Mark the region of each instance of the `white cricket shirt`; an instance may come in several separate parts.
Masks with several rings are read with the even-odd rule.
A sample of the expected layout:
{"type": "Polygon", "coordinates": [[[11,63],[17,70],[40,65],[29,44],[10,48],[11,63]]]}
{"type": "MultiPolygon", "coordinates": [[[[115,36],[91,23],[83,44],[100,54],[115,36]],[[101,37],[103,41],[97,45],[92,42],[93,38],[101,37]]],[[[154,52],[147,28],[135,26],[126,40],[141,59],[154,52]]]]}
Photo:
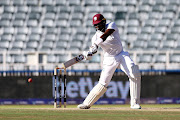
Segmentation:
{"type": "MultiPolygon", "coordinates": [[[[102,49],[104,52],[104,56],[115,56],[119,54],[123,49],[122,44],[120,38],[119,31],[115,23],[114,22],[110,22],[106,24],[106,29],[114,29],[115,31],[109,36],[108,36],[106,40],[100,44],[99,45],[102,49]]],[[[97,30],[94,36],[93,35],[91,42],[92,40],[92,45],[94,44],[94,40],[95,42],[97,38],[104,34],[104,32],[102,32],[98,30],[97,30]]]]}

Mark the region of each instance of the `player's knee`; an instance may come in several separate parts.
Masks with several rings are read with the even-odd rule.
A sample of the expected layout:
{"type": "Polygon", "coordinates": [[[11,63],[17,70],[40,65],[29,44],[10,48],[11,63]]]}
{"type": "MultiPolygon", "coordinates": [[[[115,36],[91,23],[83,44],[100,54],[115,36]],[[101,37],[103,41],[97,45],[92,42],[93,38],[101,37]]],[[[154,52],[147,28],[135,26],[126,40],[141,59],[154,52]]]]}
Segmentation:
{"type": "Polygon", "coordinates": [[[109,82],[104,81],[100,80],[99,83],[100,84],[104,86],[105,87],[107,87],[109,83],[109,82]]]}
{"type": "Polygon", "coordinates": [[[141,75],[138,65],[135,65],[135,64],[131,67],[131,71],[129,75],[130,79],[135,80],[141,80],[141,75]]]}

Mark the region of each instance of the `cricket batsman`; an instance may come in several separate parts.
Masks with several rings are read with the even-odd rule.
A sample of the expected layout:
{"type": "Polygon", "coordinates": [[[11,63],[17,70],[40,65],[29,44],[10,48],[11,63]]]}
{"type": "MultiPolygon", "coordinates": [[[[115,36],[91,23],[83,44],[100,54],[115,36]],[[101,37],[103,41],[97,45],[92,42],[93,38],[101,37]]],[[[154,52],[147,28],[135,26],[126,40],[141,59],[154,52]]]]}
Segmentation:
{"type": "Polygon", "coordinates": [[[92,45],[89,49],[89,51],[84,51],[83,54],[86,60],[87,60],[91,59],[92,55],[96,53],[98,49],[98,47],[101,47],[104,53],[103,68],[98,84],[93,88],[85,99],[83,103],[77,106],[80,109],[88,109],[106,92],[108,84],[109,84],[114,73],[117,67],[120,66],[121,70],[129,77],[130,85],[130,95],[131,99],[130,104],[130,108],[135,109],[141,109],[140,103],[140,99],[141,79],[141,75],[138,67],[133,61],[130,57],[128,52],[124,51],[123,52],[123,47],[120,38],[119,31],[115,23],[114,22],[110,22],[106,24],[106,20],[102,14],[95,14],[93,18],[93,24],[96,29],[96,32],[91,41],[92,45]]]}

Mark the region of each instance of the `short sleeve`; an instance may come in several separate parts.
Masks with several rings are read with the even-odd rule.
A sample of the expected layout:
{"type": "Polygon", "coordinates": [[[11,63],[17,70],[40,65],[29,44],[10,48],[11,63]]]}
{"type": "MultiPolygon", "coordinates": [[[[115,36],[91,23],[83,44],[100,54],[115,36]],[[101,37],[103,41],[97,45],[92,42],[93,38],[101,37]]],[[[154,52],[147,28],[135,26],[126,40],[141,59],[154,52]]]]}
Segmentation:
{"type": "Polygon", "coordinates": [[[116,24],[113,22],[111,22],[107,24],[107,29],[114,29],[115,31],[116,27],[116,24]]]}

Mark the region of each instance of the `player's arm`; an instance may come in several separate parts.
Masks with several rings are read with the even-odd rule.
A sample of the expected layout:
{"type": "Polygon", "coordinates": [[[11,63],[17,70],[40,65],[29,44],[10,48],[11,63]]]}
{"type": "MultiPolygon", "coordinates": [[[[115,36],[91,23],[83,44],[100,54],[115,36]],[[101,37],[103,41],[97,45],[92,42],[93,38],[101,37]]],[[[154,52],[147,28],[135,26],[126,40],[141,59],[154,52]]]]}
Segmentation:
{"type": "Polygon", "coordinates": [[[113,29],[107,29],[103,34],[102,36],[101,34],[101,37],[97,39],[94,43],[89,49],[89,51],[84,51],[83,54],[86,60],[90,60],[93,54],[97,53],[98,47],[98,45],[106,40],[108,36],[112,34],[115,30],[113,29]]]}
{"type": "Polygon", "coordinates": [[[102,34],[100,38],[96,38],[98,39],[95,41],[95,43],[97,46],[106,40],[108,36],[112,34],[115,30],[113,29],[108,29],[104,32],[103,36],[102,34]]]}
{"type": "Polygon", "coordinates": [[[107,29],[101,37],[100,37],[103,41],[104,42],[107,38],[108,36],[112,34],[115,30],[113,29],[107,29]]]}

